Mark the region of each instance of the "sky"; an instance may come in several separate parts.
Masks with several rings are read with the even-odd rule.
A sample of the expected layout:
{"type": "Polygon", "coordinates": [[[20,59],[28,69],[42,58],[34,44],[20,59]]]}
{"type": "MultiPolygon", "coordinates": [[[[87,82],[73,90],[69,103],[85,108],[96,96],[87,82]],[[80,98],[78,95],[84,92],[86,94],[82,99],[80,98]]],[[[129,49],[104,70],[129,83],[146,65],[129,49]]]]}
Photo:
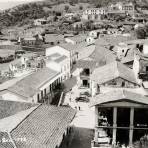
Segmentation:
{"type": "Polygon", "coordinates": [[[34,1],[43,1],[41,0],[0,0],[0,10],[4,10],[10,8],[11,8],[20,4],[26,3],[34,1]]]}

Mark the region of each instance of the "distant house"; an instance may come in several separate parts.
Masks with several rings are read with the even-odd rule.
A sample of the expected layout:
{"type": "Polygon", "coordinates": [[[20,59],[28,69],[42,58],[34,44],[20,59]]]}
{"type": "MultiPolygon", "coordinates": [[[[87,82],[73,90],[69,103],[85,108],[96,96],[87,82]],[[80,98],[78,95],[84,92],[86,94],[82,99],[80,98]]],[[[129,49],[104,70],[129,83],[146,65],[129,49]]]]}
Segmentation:
{"type": "Polygon", "coordinates": [[[34,20],[34,24],[35,26],[39,26],[48,24],[48,20],[41,18],[43,19],[38,19],[34,20]]]}
{"type": "Polygon", "coordinates": [[[84,11],[82,17],[82,19],[87,20],[101,20],[101,16],[102,16],[106,14],[106,9],[102,8],[90,8],[85,10],[84,11]]]}
{"type": "Polygon", "coordinates": [[[72,108],[66,107],[61,107],[42,105],[37,105],[35,106],[30,108],[19,112],[12,115],[3,119],[1,119],[0,126],[1,124],[0,136],[1,134],[0,139],[2,142],[0,143],[0,147],[14,148],[18,147],[20,148],[24,148],[28,147],[35,148],[39,147],[42,148],[48,147],[53,148],[59,148],[62,144],[62,140],[64,144],[65,143],[69,142],[68,141],[67,139],[72,130],[71,123],[76,113],[72,108]]]}
{"type": "Polygon", "coordinates": [[[43,39],[41,35],[36,35],[32,37],[26,37],[21,39],[21,45],[24,46],[30,46],[39,45],[43,43],[43,39]]]}
{"type": "Polygon", "coordinates": [[[57,45],[64,42],[64,36],[63,35],[51,34],[45,34],[45,38],[44,36],[45,40],[45,43],[48,44],[53,45],[57,45]]]}
{"type": "Polygon", "coordinates": [[[127,13],[131,13],[129,14],[134,13],[135,8],[133,3],[121,2],[117,2],[119,3],[112,4],[109,6],[110,10],[117,11],[115,10],[122,12],[120,11],[127,13]]]}
{"type": "Polygon", "coordinates": [[[67,43],[78,44],[86,41],[87,36],[85,35],[75,35],[77,36],[69,37],[65,38],[65,40],[67,43]]]}
{"type": "Polygon", "coordinates": [[[55,71],[48,68],[44,68],[42,69],[37,71],[25,77],[11,86],[4,90],[1,90],[1,95],[3,100],[8,100],[10,99],[15,101],[26,102],[38,103],[48,101],[46,102],[51,103],[52,101],[52,96],[51,94],[56,86],[61,83],[61,78],[62,80],[60,73],[55,71]]]}
{"type": "Polygon", "coordinates": [[[72,24],[73,28],[76,29],[82,29],[84,24],[82,23],[84,22],[76,22],[72,24]]]}

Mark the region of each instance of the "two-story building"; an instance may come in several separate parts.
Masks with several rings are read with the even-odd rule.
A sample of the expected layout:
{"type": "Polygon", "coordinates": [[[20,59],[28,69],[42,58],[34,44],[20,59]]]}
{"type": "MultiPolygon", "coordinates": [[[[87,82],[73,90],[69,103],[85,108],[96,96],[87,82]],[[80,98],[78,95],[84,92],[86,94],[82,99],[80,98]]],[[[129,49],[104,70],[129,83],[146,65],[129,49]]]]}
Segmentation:
{"type": "Polygon", "coordinates": [[[62,43],[64,44],[60,44],[56,46],[52,47],[46,49],[46,57],[47,57],[53,54],[58,53],[59,54],[67,57],[70,63],[70,69],[72,69],[73,64],[76,60],[77,56],[75,52],[75,46],[73,44],[69,43],[62,43]]]}
{"type": "Polygon", "coordinates": [[[90,8],[85,10],[84,11],[82,17],[82,19],[89,20],[101,20],[103,15],[107,14],[106,13],[106,9],[104,8],[90,8]]]}
{"type": "Polygon", "coordinates": [[[53,54],[49,55],[51,56],[45,57],[47,58],[46,61],[46,67],[50,68],[61,73],[62,77],[62,81],[67,80],[69,78],[70,78],[71,73],[69,72],[71,71],[70,64],[70,59],[66,56],[59,53],[55,53],[53,54]]]}

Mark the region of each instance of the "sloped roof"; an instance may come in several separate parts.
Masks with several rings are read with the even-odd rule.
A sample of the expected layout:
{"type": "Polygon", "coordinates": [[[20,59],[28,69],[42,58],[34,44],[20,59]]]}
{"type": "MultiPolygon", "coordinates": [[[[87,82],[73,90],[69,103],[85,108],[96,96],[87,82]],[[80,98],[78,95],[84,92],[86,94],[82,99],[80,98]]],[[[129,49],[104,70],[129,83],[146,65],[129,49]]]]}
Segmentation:
{"type": "Polygon", "coordinates": [[[87,59],[84,59],[80,60],[76,63],[78,68],[88,68],[93,69],[97,67],[98,65],[98,64],[95,60],[86,58],[87,59]]]}
{"type": "Polygon", "coordinates": [[[103,46],[101,46],[97,44],[96,45],[95,50],[93,52],[89,57],[93,59],[98,62],[100,66],[102,66],[106,64],[110,63],[116,60],[116,55],[113,54],[113,52],[103,46]]]}
{"type": "MultiPolygon", "coordinates": [[[[66,107],[59,107],[53,106],[41,105],[36,108],[37,109],[33,108],[31,112],[31,110],[25,112],[21,112],[23,115],[23,117],[15,128],[13,128],[13,123],[11,125],[11,131],[9,131],[10,135],[15,143],[16,147],[21,148],[38,148],[36,147],[44,148],[48,147],[53,148],[55,148],[59,140],[62,138],[65,131],[67,127],[72,121],[74,117],[76,112],[72,108],[66,107]],[[26,138],[26,141],[20,141],[22,140],[17,141],[18,138],[26,138]]],[[[16,116],[11,117],[11,121],[15,121],[16,118],[19,121],[16,114],[16,116]]],[[[1,123],[2,127],[8,124],[6,119],[5,122],[6,124],[1,123]]],[[[8,145],[7,148],[14,148],[12,145],[12,147],[8,145]]],[[[19,118],[22,118],[21,114],[19,114],[19,118]]],[[[3,134],[4,132],[5,131],[1,131],[0,133],[3,134]]],[[[15,125],[17,123],[15,122],[14,122],[15,125]]],[[[0,138],[2,138],[1,135],[0,138]]]]}
{"type": "Polygon", "coordinates": [[[6,132],[0,132],[0,140],[2,140],[0,143],[0,148],[14,148],[14,146],[12,142],[9,140],[11,140],[8,133],[6,132]],[[9,141],[11,142],[6,142],[3,140],[1,139],[4,139],[9,141]]]}
{"type": "Polygon", "coordinates": [[[34,106],[36,106],[36,104],[26,103],[22,102],[10,101],[4,100],[0,100],[0,119],[5,118],[12,115],[16,114],[16,113],[21,111],[26,110],[34,106]]]}
{"type": "Polygon", "coordinates": [[[126,80],[132,83],[138,84],[137,83],[137,82],[133,71],[121,63],[116,61],[114,62],[113,62],[104,66],[98,68],[94,70],[93,74],[91,75],[91,79],[95,81],[99,84],[103,84],[107,82],[117,78],[121,78],[126,80]]]}
{"type": "Polygon", "coordinates": [[[64,40],[64,36],[63,35],[53,34],[45,34],[45,42],[49,42],[47,43],[52,42],[63,41],[64,40]]]}
{"type": "Polygon", "coordinates": [[[106,103],[115,102],[124,100],[128,100],[133,102],[137,102],[143,104],[148,105],[148,97],[142,96],[144,95],[139,94],[129,91],[122,89],[118,89],[120,90],[116,90],[109,92],[108,92],[104,94],[97,95],[91,103],[91,106],[100,105],[106,103]]]}
{"type": "Polygon", "coordinates": [[[70,43],[62,43],[57,46],[59,46],[69,51],[74,50],[76,48],[75,45],[74,45],[70,43]]]}
{"type": "Polygon", "coordinates": [[[12,86],[8,88],[8,90],[19,95],[26,97],[26,98],[31,97],[35,94],[41,85],[42,85],[53,78],[59,74],[59,72],[57,72],[49,68],[44,68],[26,77],[19,81],[15,84],[12,86]]]}
{"type": "Polygon", "coordinates": [[[75,35],[77,36],[69,37],[68,38],[76,42],[81,42],[86,41],[84,40],[88,37],[85,35],[75,35]]]}

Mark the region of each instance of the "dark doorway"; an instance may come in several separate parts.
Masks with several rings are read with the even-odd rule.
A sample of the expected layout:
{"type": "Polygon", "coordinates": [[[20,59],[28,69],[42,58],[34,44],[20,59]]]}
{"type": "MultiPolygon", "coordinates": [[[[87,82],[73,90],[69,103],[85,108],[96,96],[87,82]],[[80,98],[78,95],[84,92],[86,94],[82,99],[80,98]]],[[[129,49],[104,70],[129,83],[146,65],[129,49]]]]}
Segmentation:
{"type": "Polygon", "coordinates": [[[117,132],[117,142],[118,142],[122,145],[123,144],[128,145],[129,143],[129,130],[123,129],[118,129],[117,132]]]}
{"type": "Polygon", "coordinates": [[[88,80],[83,80],[83,86],[85,87],[89,87],[89,85],[88,80]]]}
{"type": "Polygon", "coordinates": [[[128,108],[118,108],[117,111],[117,126],[120,127],[129,127],[130,123],[130,109],[128,108]]]}

